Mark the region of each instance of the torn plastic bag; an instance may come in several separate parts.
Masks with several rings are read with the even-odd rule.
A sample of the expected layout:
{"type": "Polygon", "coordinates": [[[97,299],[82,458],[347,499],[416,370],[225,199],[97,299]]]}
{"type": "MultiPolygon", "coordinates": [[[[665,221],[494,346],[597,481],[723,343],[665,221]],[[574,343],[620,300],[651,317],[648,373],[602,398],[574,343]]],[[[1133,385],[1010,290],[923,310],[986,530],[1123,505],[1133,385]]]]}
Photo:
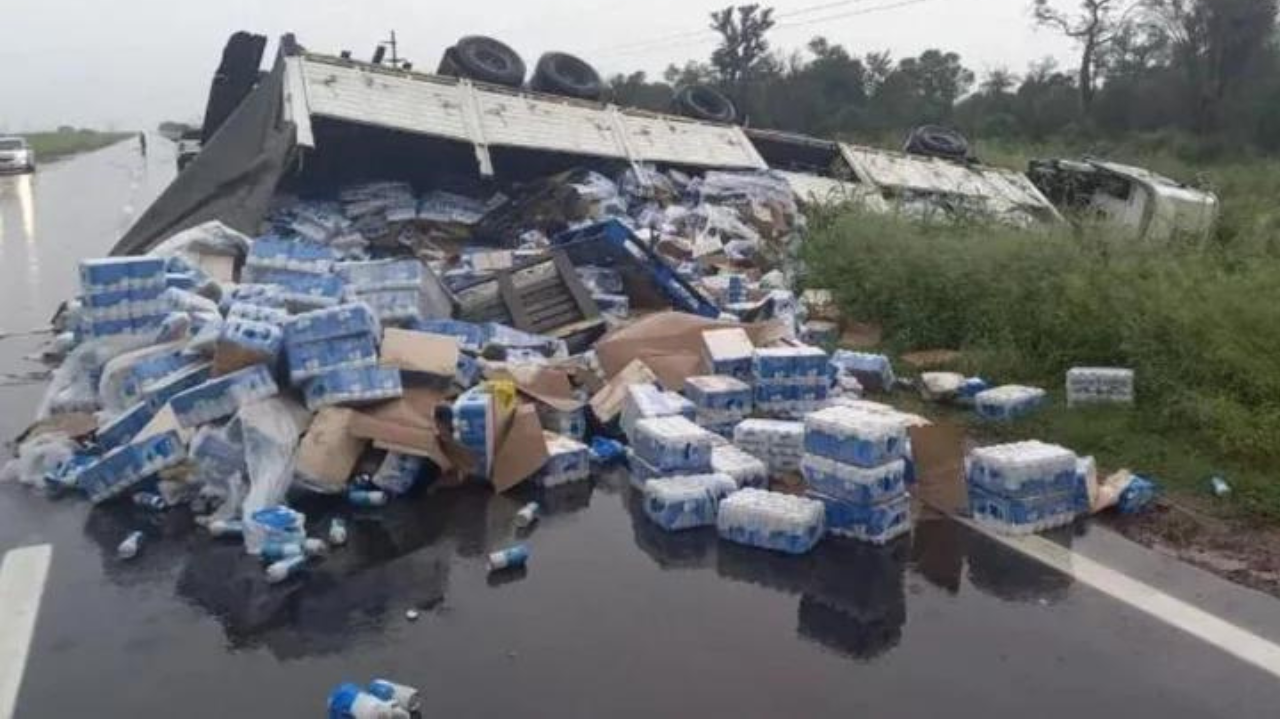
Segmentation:
{"type": "Polygon", "coordinates": [[[249,487],[241,507],[243,516],[247,517],[264,508],[281,502],[293,478],[295,455],[300,436],[309,424],[310,416],[297,402],[280,397],[273,397],[242,407],[236,416],[242,434],[249,487]]]}
{"type": "Polygon", "coordinates": [[[218,221],[211,221],[177,233],[155,246],[148,254],[166,257],[179,256],[193,266],[199,267],[199,255],[216,255],[242,258],[246,256],[251,243],[250,238],[218,221]]]}
{"type": "Polygon", "coordinates": [[[105,365],[112,359],[128,351],[150,344],[150,340],[144,336],[132,335],[121,335],[87,340],[69,353],[63,363],[55,372],[36,413],[36,420],[46,419],[54,414],[79,411],[92,412],[100,408],[98,381],[105,365]]]}
{"type": "Polygon", "coordinates": [[[217,498],[220,503],[207,519],[211,521],[233,519],[237,517],[247,489],[244,477],[245,467],[245,457],[239,422],[234,420],[221,427],[211,425],[200,428],[190,442],[188,455],[193,467],[191,483],[200,487],[201,494],[207,497],[217,498]]]}
{"type": "Polygon", "coordinates": [[[0,482],[16,481],[31,486],[42,486],[46,477],[71,460],[79,446],[73,439],[63,432],[49,432],[34,437],[19,445],[17,455],[0,469],[0,482]]]}

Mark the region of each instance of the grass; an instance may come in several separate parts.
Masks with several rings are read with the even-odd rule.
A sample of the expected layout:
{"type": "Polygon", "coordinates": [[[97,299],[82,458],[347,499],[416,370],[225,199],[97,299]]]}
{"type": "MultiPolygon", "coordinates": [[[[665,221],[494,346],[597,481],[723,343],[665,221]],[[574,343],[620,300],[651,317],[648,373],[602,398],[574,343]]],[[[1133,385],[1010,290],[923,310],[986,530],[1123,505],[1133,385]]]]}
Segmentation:
{"type": "Polygon", "coordinates": [[[52,132],[22,133],[35,151],[37,161],[48,161],[75,154],[96,150],[135,136],[134,132],[102,132],[93,130],[64,128],[52,132]]]}
{"type": "Polygon", "coordinates": [[[1099,232],[1033,232],[981,225],[929,225],[848,210],[814,218],[805,251],[809,286],[832,288],[849,319],[881,324],[888,352],[943,348],[963,350],[962,370],[998,383],[1017,382],[1061,389],[1066,369],[1079,365],[1114,365],[1137,370],[1139,405],[1133,409],[1065,410],[1059,396],[1052,409],[1000,432],[1055,441],[1099,458],[1104,467],[1126,467],[1153,475],[1174,492],[1203,494],[1209,476],[1221,473],[1236,490],[1226,507],[1252,518],[1280,522],[1280,484],[1273,469],[1280,466],[1280,255],[1266,193],[1276,191],[1276,163],[1243,162],[1212,167],[1211,171],[1238,194],[1224,201],[1224,226],[1213,240],[1194,246],[1160,246],[1120,241],[1099,232]]]}

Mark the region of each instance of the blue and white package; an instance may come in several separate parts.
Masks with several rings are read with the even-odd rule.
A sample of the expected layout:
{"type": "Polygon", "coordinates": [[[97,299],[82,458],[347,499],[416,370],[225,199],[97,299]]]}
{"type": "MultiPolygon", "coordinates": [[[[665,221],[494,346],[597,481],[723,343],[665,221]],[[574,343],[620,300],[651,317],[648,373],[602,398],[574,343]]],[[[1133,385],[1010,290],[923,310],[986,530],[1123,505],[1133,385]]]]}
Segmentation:
{"type": "Polygon", "coordinates": [[[283,289],[276,285],[272,285],[256,283],[242,283],[231,288],[222,298],[221,306],[224,310],[228,310],[233,306],[240,303],[264,307],[269,307],[284,310],[287,304],[283,289]]]}
{"type": "MultiPolygon", "coordinates": [[[[642,490],[647,482],[654,479],[673,476],[677,473],[661,470],[642,459],[630,448],[625,448],[625,454],[631,486],[642,490]]],[[[704,472],[711,472],[710,468],[707,468],[704,472]]]]}
{"type": "Polygon", "coordinates": [[[1027,415],[1040,407],[1047,396],[1043,389],[1016,385],[1007,385],[980,392],[974,398],[975,410],[979,416],[991,420],[1010,420],[1027,415]]]}
{"type": "Polygon", "coordinates": [[[267,236],[255,240],[252,244],[245,262],[245,274],[254,282],[272,282],[258,277],[270,271],[282,271],[315,275],[329,275],[334,269],[335,255],[332,249],[323,244],[295,238],[288,239],[272,236],[267,236]]]}
{"type": "Polygon", "coordinates": [[[423,319],[414,324],[413,329],[424,332],[455,337],[459,340],[459,345],[462,350],[472,352],[479,352],[485,344],[486,338],[483,326],[468,322],[450,319],[423,319]]]}
{"type": "Polygon", "coordinates": [[[333,719],[380,718],[396,718],[409,716],[409,711],[398,708],[393,702],[380,698],[352,683],[342,683],[330,693],[327,703],[327,717],[333,719]]]}
{"type": "Polygon", "coordinates": [[[594,294],[620,294],[624,292],[624,285],[621,275],[616,269],[604,267],[585,265],[575,266],[575,270],[585,286],[594,294]]]}
{"type": "Polygon", "coordinates": [[[154,256],[120,256],[81,260],[79,266],[81,288],[85,294],[124,291],[157,287],[163,290],[165,283],[165,259],[154,256]]]}
{"type": "Polygon", "coordinates": [[[470,450],[477,459],[477,476],[488,477],[489,464],[495,441],[495,421],[492,397],[483,386],[477,386],[460,395],[455,401],[452,407],[454,437],[457,442],[470,450]]]}
{"type": "Polygon", "coordinates": [[[808,378],[813,379],[826,378],[829,373],[829,357],[822,349],[809,346],[762,348],[756,350],[753,356],[752,371],[754,377],[757,381],[764,380],[796,379],[808,378]]]}
{"type": "Polygon", "coordinates": [[[643,507],[648,518],[664,530],[675,531],[715,525],[719,504],[722,499],[737,490],[737,484],[730,476],[719,474],[677,476],[654,479],[646,483],[643,490],[644,500],[643,507]]]}
{"type": "Polygon", "coordinates": [[[803,422],[766,419],[748,419],[738,424],[734,429],[733,444],[765,462],[771,473],[798,472],[804,451],[805,429],[803,422]]]}
{"type": "Polygon", "coordinates": [[[627,318],[630,314],[630,300],[629,296],[621,294],[601,293],[596,293],[591,296],[597,307],[602,314],[612,315],[621,318],[627,318]]]}
{"type": "Polygon", "coordinates": [[[750,413],[753,402],[753,392],[751,386],[744,382],[730,376],[698,376],[685,379],[684,395],[695,405],[695,422],[719,434],[731,434],[733,427],[750,413]]]}
{"type": "Polygon", "coordinates": [[[896,380],[891,361],[884,355],[843,350],[837,350],[831,357],[831,364],[840,370],[846,373],[876,378],[882,389],[891,389],[896,380]]]}
{"type": "Polygon", "coordinates": [[[401,397],[403,393],[400,371],[396,368],[377,366],[357,367],[328,370],[307,381],[303,391],[307,407],[312,410],[334,405],[369,403],[401,397]]]}
{"type": "Polygon", "coordinates": [[[539,487],[550,488],[588,479],[590,475],[590,461],[589,450],[587,446],[571,438],[554,433],[544,432],[548,458],[544,465],[534,477],[535,482],[539,487]]]}
{"type": "Polygon", "coordinates": [[[712,374],[731,376],[744,381],[750,381],[752,377],[752,367],[755,348],[746,332],[741,328],[726,328],[702,332],[704,359],[712,374]]]}
{"type": "Polygon", "coordinates": [[[382,462],[372,476],[373,485],[394,495],[403,495],[411,490],[424,471],[426,461],[424,458],[393,451],[386,454],[382,462]]]}
{"type": "Polygon", "coordinates": [[[805,449],[807,453],[862,467],[877,467],[901,458],[906,451],[907,427],[901,418],[885,414],[868,413],[845,405],[836,405],[807,415],[804,420],[805,432],[805,449]]]}
{"type": "Polygon", "coordinates": [[[1069,370],[1066,376],[1066,390],[1068,406],[1091,403],[1109,403],[1132,404],[1134,400],[1134,384],[1135,374],[1133,369],[1088,367],[1076,367],[1069,370]]]}
{"type": "Polygon", "coordinates": [[[172,372],[157,378],[144,381],[141,386],[142,397],[158,408],[169,402],[179,394],[209,381],[211,377],[212,364],[208,362],[202,362],[198,364],[182,367],[172,372]]]}
{"type": "Polygon", "coordinates": [[[123,494],[137,484],[161,471],[181,463],[186,457],[186,449],[177,431],[170,431],[116,448],[96,463],[83,469],[76,477],[77,484],[93,503],[97,504],[123,494]]]}
{"type": "Polygon", "coordinates": [[[662,390],[652,383],[637,383],[628,386],[623,401],[620,417],[620,425],[625,435],[633,441],[634,428],[638,421],[645,418],[681,415],[692,420],[696,415],[696,409],[689,400],[678,394],[662,390]]]}
{"type": "Polygon", "coordinates": [[[905,494],[906,490],[905,470],[907,465],[902,458],[876,467],[866,468],[815,455],[807,455],[802,459],[801,468],[802,475],[812,490],[819,494],[847,503],[870,505],[892,500],[905,494]]]}
{"type": "Polygon", "coordinates": [[[125,444],[142,431],[155,415],[157,408],[147,401],[143,401],[135,404],[105,424],[99,427],[96,436],[97,443],[102,447],[109,450],[125,444]]]}
{"type": "Polygon", "coordinates": [[[586,434],[586,417],[585,408],[581,407],[574,410],[562,410],[543,403],[538,403],[537,408],[538,415],[542,426],[545,430],[569,437],[579,441],[583,440],[586,434]]]}
{"type": "Polygon", "coordinates": [[[253,276],[257,282],[272,284],[279,287],[288,309],[303,311],[331,308],[340,304],[344,298],[345,285],[340,278],[334,275],[320,275],[303,272],[280,270],[264,270],[253,276]]]}
{"type": "Polygon", "coordinates": [[[327,340],[350,335],[366,334],[375,337],[380,337],[381,329],[377,320],[366,305],[358,303],[350,303],[331,308],[311,311],[297,315],[291,318],[285,328],[285,341],[290,345],[327,340]]]}
{"type": "Polygon", "coordinates": [[[136,402],[155,389],[156,384],[173,374],[204,362],[203,358],[196,355],[189,355],[179,348],[169,351],[155,354],[135,363],[125,371],[120,383],[119,395],[125,402],[136,402]]]}
{"type": "Polygon", "coordinates": [[[205,424],[231,415],[242,406],[276,395],[279,390],[266,365],[254,365],[226,375],[215,378],[176,395],[169,402],[181,427],[190,428],[205,424]]]}
{"type": "Polygon", "coordinates": [[[748,488],[732,493],[720,503],[716,527],[722,538],[737,543],[792,554],[809,553],[825,533],[825,509],[822,503],[815,500],[763,490],[748,488]]]}
{"type": "Polygon", "coordinates": [[[422,319],[422,314],[420,304],[422,295],[416,290],[401,290],[393,289],[368,292],[361,291],[357,293],[357,299],[373,308],[375,314],[381,322],[390,324],[397,323],[412,323],[422,319]]]}
{"type": "Polygon", "coordinates": [[[331,370],[354,368],[376,365],[378,360],[378,349],[373,336],[368,334],[358,334],[324,340],[287,345],[287,359],[290,382],[299,383],[331,370]]]}
{"type": "Polygon", "coordinates": [[[267,305],[263,305],[242,301],[238,301],[230,305],[226,316],[228,321],[240,319],[266,323],[283,327],[288,322],[290,315],[286,308],[267,305]]]}
{"type": "Polygon", "coordinates": [[[910,495],[902,494],[879,504],[852,503],[816,492],[810,492],[809,497],[822,503],[824,508],[827,534],[882,545],[910,531],[911,527],[910,495]]]}
{"type": "Polygon", "coordinates": [[[715,473],[727,475],[735,480],[739,487],[767,488],[769,484],[769,469],[765,462],[732,444],[713,447],[711,458],[712,469],[715,473]]]}
{"type": "Polygon", "coordinates": [[[223,323],[218,342],[271,359],[277,357],[283,343],[283,330],[277,325],[245,319],[228,319],[223,323]]]}
{"type": "Polygon", "coordinates": [[[423,263],[416,259],[390,259],[374,261],[339,263],[336,267],[337,273],[347,284],[355,288],[359,293],[394,290],[417,290],[421,285],[423,278],[423,263]]]}
{"type": "Polygon", "coordinates": [[[1059,446],[1033,440],[978,448],[971,451],[966,459],[966,478],[970,486],[980,488],[988,492],[1011,497],[1068,492],[1076,490],[1079,483],[1077,469],[1078,458],[1074,452],[1059,446]]]}
{"type": "Polygon", "coordinates": [[[682,416],[668,416],[642,419],[635,424],[632,442],[633,451],[648,464],[664,472],[705,472],[710,468],[712,448],[715,444],[713,434],[682,416]]]}
{"type": "Polygon", "coordinates": [[[970,512],[974,520],[1002,534],[1011,535],[1027,535],[1070,524],[1079,515],[1087,509],[1087,495],[1074,491],[1013,497],[996,494],[970,484],[968,491],[970,512]]]}
{"type": "Polygon", "coordinates": [[[268,506],[253,513],[243,522],[243,533],[246,549],[251,555],[260,555],[265,545],[302,544],[306,539],[305,523],[306,519],[305,515],[285,505],[268,506]]]}

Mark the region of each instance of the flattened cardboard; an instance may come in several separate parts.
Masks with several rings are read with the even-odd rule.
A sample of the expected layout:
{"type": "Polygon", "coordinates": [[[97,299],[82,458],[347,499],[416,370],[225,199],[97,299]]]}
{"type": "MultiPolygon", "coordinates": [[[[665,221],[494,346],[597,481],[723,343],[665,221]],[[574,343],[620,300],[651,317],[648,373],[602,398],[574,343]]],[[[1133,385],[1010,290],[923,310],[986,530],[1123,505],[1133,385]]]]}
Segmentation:
{"type": "Polygon", "coordinates": [[[29,426],[19,435],[15,439],[15,443],[20,444],[25,441],[43,435],[55,432],[61,432],[74,439],[78,439],[88,436],[97,430],[99,424],[96,417],[93,413],[73,412],[55,415],[43,420],[38,421],[29,426]]]}
{"type": "MultiPolygon", "coordinates": [[[[729,328],[743,328],[756,346],[764,346],[777,342],[787,335],[784,323],[775,320],[746,325],[711,319],[681,312],[659,312],[642,318],[629,325],[613,331],[597,342],[595,348],[598,360],[607,377],[611,378],[620,372],[633,360],[641,359],[657,373],[660,366],[672,373],[693,364],[692,357],[702,364],[703,347],[702,331],[729,328]],[[682,359],[671,359],[681,355],[682,359]]],[[[677,386],[682,386],[682,379],[670,377],[679,381],[677,386]]]]}
{"type": "Polygon", "coordinates": [[[354,437],[349,430],[354,411],[348,408],[325,407],[316,414],[309,428],[302,438],[296,455],[296,472],[306,479],[307,483],[324,492],[339,493],[345,489],[358,461],[368,444],[368,439],[354,437]]]}
{"type": "Polygon", "coordinates": [[[219,341],[215,346],[211,373],[211,377],[219,377],[254,365],[272,362],[273,358],[269,355],[229,343],[219,341]]]}
{"type": "Polygon", "coordinates": [[[528,365],[512,365],[495,369],[486,375],[491,379],[507,379],[513,381],[520,393],[562,412],[574,412],[585,404],[574,395],[568,370],[552,367],[528,365]]]}
{"type": "Polygon", "coordinates": [[[917,478],[917,487],[913,494],[929,506],[947,514],[958,514],[966,510],[968,505],[964,473],[965,433],[962,427],[949,423],[944,422],[931,425],[909,428],[917,478]]]}
{"type": "Polygon", "coordinates": [[[533,404],[521,404],[506,423],[505,432],[496,450],[491,474],[491,483],[497,492],[502,493],[518,485],[538,471],[549,458],[541,424],[533,404]]]}
{"type": "Polygon", "coordinates": [[[428,458],[444,470],[452,467],[439,442],[439,432],[434,417],[434,409],[440,396],[436,393],[422,388],[407,389],[404,397],[363,410],[354,412],[349,422],[349,431],[352,436],[371,440],[377,448],[394,449],[411,455],[428,458]]]}
{"type": "Polygon", "coordinates": [[[602,423],[609,423],[620,414],[626,395],[628,385],[655,382],[658,378],[643,361],[636,359],[629,364],[590,399],[591,410],[602,423]]]}
{"type": "Polygon", "coordinates": [[[211,277],[221,283],[230,283],[234,281],[235,257],[230,255],[220,255],[200,253],[196,255],[197,261],[197,266],[211,277]]]}
{"type": "Polygon", "coordinates": [[[452,378],[456,371],[459,354],[459,346],[457,338],[450,336],[392,328],[386,328],[383,335],[380,359],[381,365],[397,368],[404,371],[424,373],[435,376],[452,378]]]}

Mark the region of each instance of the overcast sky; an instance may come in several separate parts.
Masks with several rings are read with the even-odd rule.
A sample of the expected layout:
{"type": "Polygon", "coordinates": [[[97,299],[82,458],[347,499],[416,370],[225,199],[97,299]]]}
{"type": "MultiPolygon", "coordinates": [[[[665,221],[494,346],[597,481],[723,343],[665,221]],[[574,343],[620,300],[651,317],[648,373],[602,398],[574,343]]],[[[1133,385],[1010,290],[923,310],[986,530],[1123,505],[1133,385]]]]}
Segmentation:
{"type": "MultiPolygon", "coordinates": [[[[363,58],[394,27],[401,42],[401,53],[422,69],[434,69],[444,48],[463,34],[490,34],[510,43],[531,66],[541,52],[553,49],[579,53],[604,73],[642,69],[658,74],[668,63],[707,58],[715,36],[704,32],[709,11],[730,4],[730,0],[630,0],[626,2],[567,0],[30,0],[0,1],[0,130],[35,130],[63,124],[124,129],[151,128],[162,119],[198,120],[202,113],[209,82],[228,34],[241,28],[274,37],[292,30],[309,49],[334,53],[347,47],[363,58]]],[[[1050,54],[1070,64],[1071,46],[1058,36],[1031,27],[1027,0],[774,0],[779,26],[770,35],[774,47],[791,50],[818,33],[859,53],[885,49],[900,57],[934,47],[956,50],[977,73],[1004,66],[1020,71],[1031,61],[1050,54]]]]}

